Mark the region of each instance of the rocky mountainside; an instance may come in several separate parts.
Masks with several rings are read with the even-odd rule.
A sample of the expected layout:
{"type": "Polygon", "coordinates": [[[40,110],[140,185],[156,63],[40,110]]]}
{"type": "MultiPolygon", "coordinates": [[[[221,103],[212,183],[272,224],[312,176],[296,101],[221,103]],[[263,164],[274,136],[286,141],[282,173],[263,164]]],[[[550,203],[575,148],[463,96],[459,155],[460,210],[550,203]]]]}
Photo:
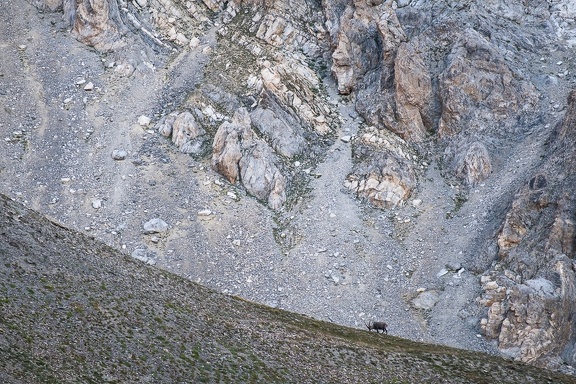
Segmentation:
{"type": "Polygon", "coordinates": [[[576,334],[573,323],[576,290],[574,274],[575,232],[574,173],[575,78],[576,10],[575,0],[535,1],[322,0],[181,1],[177,0],[17,0],[5,5],[0,22],[0,134],[3,138],[0,162],[0,191],[64,225],[86,233],[142,261],[220,291],[347,326],[362,327],[367,320],[386,320],[393,335],[497,354],[574,374],[576,334]]]}
{"type": "Polygon", "coordinates": [[[195,382],[337,383],[341,382],[416,383],[528,383],[576,383],[574,377],[487,355],[435,345],[417,343],[391,336],[352,329],[260,305],[213,291],[170,273],[143,264],[87,236],[62,227],[0,194],[0,254],[2,259],[0,270],[0,378],[3,383],[152,383],[195,382]]]}

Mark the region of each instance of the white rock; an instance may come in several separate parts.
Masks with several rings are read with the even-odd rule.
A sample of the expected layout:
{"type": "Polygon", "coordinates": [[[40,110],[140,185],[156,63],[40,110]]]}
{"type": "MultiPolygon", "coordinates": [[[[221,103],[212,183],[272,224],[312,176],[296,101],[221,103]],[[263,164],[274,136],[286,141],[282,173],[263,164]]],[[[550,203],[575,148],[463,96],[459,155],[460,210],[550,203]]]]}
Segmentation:
{"type": "Polygon", "coordinates": [[[175,26],[172,26],[168,33],[170,39],[175,39],[177,34],[175,26]]]}
{"type": "Polygon", "coordinates": [[[422,200],[420,199],[414,199],[412,202],[412,206],[415,207],[417,207],[421,205],[422,204],[422,200]]]}
{"type": "Polygon", "coordinates": [[[185,45],[189,43],[189,39],[182,33],[180,32],[176,34],[176,39],[180,44],[185,45]]]}
{"type": "Polygon", "coordinates": [[[120,75],[121,76],[129,77],[133,74],[135,70],[134,66],[128,63],[121,63],[123,64],[119,64],[114,68],[114,72],[120,75]]]}
{"type": "Polygon", "coordinates": [[[102,200],[100,199],[93,199],[92,202],[92,206],[94,209],[98,209],[102,207],[102,200]]]}
{"type": "Polygon", "coordinates": [[[480,280],[482,284],[486,283],[492,280],[490,276],[486,275],[482,275],[484,276],[481,276],[480,280]]]}
{"type": "Polygon", "coordinates": [[[190,40],[189,45],[191,49],[197,48],[200,44],[200,40],[196,37],[192,37],[190,40]]]}
{"type": "Polygon", "coordinates": [[[140,126],[148,126],[150,124],[151,120],[150,118],[144,115],[142,115],[138,118],[138,122],[140,126]]]}
{"type": "Polygon", "coordinates": [[[500,286],[494,281],[490,281],[486,283],[484,287],[485,290],[494,290],[498,288],[500,286]]]}
{"type": "Polygon", "coordinates": [[[209,209],[203,209],[198,212],[198,216],[210,216],[212,213],[213,212],[209,209]]]}
{"type": "Polygon", "coordinates": [[[168,225],[166,222],[159,218],[153,218],[145,223],[143,227],[144,227],[144,233],[147,234],[160,233],[164,232],[168,229],[168,225]]]}
{"type": "Polygon", "coordinates": [[[127,153],[125,150],[121,149],[114,149],[112,153],[112,158],[115,160],[123,160],[126,158],[127,154],[127,153]]]}
{"type": "Polygon", "coordinates": [[[442,268],[437,274],[437,277],[441,277],[445,275],[449,272],[446,268],[442,268]]]}
{"type": "Polygon", "coordinates": [[[343,136],[339,139],[343,142],[346,143],[350,142],[351,138],[351,136],[350,135],[346,135],[344,136],[343,136]]]}
{"type": "Polygon", "coordinates": [[[94,88],[94,84],[91,82],[89,82],[84,86],[84,90],[87,91],[92,91],[94,88]]]}

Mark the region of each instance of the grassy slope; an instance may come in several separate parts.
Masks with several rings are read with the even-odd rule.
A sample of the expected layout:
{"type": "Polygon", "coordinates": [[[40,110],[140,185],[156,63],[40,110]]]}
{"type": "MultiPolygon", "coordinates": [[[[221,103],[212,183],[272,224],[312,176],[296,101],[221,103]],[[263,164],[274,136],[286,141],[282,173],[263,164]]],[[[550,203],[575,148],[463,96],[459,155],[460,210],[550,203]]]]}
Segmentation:
{"type": "Polygon", "coordinates": [[[574,378],[481,354],[426,344],[339,326],[220,294],[168,273],[143,265],[88,237],[61,227],[0,195],[0,381],[4,383],[61,383],[65,382],[166,383],[184,382],[267,383],[521,383],[576,383],[574,378]]]}

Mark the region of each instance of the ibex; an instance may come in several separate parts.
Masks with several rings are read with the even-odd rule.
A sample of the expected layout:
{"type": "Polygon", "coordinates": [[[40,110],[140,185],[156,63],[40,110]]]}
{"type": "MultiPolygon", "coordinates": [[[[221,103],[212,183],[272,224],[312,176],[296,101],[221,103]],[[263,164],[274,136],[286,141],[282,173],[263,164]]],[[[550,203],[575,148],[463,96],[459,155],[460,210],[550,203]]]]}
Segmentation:
{"type": "Polygon", "coordinates": [[[375,329],[378,334],[380,329],[381,331],[382,329],[383,333],[387,334],[387,324],[384,322],[370,322],[366,323],[365,321],[365,324],[369,330],[370,331],[375,329]]]}

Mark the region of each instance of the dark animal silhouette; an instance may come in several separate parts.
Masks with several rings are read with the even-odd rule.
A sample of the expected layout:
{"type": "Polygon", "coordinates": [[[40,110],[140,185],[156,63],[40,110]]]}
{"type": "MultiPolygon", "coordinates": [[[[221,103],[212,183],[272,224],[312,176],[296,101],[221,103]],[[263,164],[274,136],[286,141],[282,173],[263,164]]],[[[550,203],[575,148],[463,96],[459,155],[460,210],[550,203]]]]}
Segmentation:
{"type": "Polygon", "coordinates": [[[387,331],[387,324],[384,322],[368,322],[370,323],[365,323],[369,331],[376,330],[376,331],[378,334],[381,329],[385,334],[389,333],[387,331]]]}

